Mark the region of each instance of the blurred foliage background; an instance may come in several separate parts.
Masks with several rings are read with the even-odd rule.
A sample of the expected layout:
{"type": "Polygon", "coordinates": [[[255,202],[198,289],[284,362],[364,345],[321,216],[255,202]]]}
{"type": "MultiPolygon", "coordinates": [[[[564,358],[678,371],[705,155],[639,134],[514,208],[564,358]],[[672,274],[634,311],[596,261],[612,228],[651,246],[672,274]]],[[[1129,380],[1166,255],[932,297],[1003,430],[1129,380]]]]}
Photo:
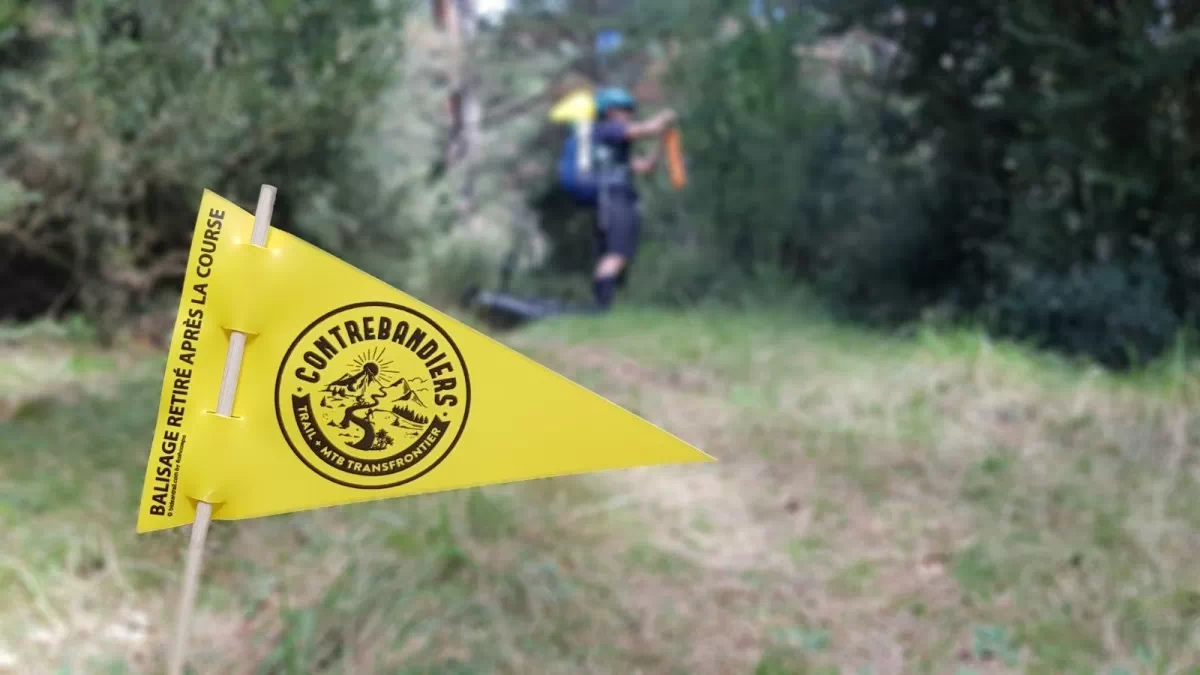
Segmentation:
{"type": "Polygon", "coordinates": [[[171,301],[201,188],[212,188],[250,207],[261,181],[280,186],[277,224],[432,302],[452,303],[469,284],[504,285],[566,295],[585,293],[589,271],[588,220],[554,191],[553,165],[562,132],[545,122],[547,106],[573,82],[606,82],[634,88],[649,105],[679,109],[691,181],[685,192],[673,192],[660,174],[647,189],[646,242],[627,299],[658,304],[781,302],[780,287],[813,292],[846,318],[888,327],[932,319],[981,325],[995,334],[1122,368],[1156,358],[1193,325],[1200,297],[1196,217],[1200,35],[1196,8],[1181,2],[1017,0],[965,5],[939,0],[905,2],[710,0],[512,2],[503,21],[481,20],[454,34],[437,26],[429,3],[415,0],[291,0],[164,3],[147,0],[0,0],[0,310],[7,319],[81,311],[111,338],[129,316],[171,301]],[[465,122],[447,114],[447,101],[465,91],[472,96],[474,116],[465,122]],[[597,54],[597,31],[621,30],[619,50],[597,54]],[[463,124],[471,126],[469,150],[462,150],[463,124]]]}
{"type": "Polygon", "coordinates": [[[1200,423],[1193,333],[1200,301],[1197,241],[1200,5],[1179,0],[998,0],[973,4],[912,0],[0,0],[0,673],[162,673],[187,530],[135,536],[133,522],[187,247],[205,187],[252,209],[262,182],[280,188],[273,223],[456,315],[471,286],[589,300],[591,219],[556,190],[554,166],[566,131],[547,122],[550,105],[578,84],[617,84],[634,90],[650,115],[664,105],[678,110],[690,184],[676,192],[662,170],[644,182],[644,244],[613,314],[540,323],[493,337],[717,457],[719,464],[551,480],[327,509],[213,527],[193,638],[197,672],[234,673],[878,673],[1200,673],[1200,423]]]}

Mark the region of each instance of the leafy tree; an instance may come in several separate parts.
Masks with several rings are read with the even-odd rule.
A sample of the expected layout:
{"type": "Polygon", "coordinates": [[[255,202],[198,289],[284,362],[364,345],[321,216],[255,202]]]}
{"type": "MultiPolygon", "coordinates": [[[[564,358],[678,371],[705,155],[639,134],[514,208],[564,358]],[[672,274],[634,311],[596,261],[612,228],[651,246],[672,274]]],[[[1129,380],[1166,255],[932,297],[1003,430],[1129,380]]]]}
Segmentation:
{"type": "Polygon", "coordinates": [[[370,123],[375,103],[402,55],[397,37],[405,5],[373,0],[277,0],[266,4],[233,0],[198,3],[121,2],[103,1],[8,5],[8,40],[0,44],[0,112],[7,121],[0,133],[0,283],[25,292],[5,295],[4,314],[23,316],[76,303],[110,329],[131,308],[147,301],[163,282],[180,276],[201,187],[210,187],[251,206],[260,181],[283,185],[275,224],[334,248],[344,236],[374,228],[390,203],[363,157],[355,132],[370,123]]]}
{"type": "Polygon", "coordinates": [[[998,330],[1121,365],[1129,360],[1115,355],[1129,345],[1144,358],[1160,351],[1197,307],[1197,219],[1190,206],[1200,196],[1196,173],[1200,41],[1195,10],[1176,3],[1014,1],[966,5],[939,0],[905,3],[902,10],[864,2],[831,4],[832,31],[860,24],[896,43],[902,55],[886,86],[891,94],[913,101],[917,108],[885,139],[892,155],[927,150],[937,189],[924,214],[940,245],[928,251],[937,264],[938,282],[965,309],[977,309],[998,330]],[[1080,323],[1091,326],[1087,341],[1078,337],[1080,323]]]}

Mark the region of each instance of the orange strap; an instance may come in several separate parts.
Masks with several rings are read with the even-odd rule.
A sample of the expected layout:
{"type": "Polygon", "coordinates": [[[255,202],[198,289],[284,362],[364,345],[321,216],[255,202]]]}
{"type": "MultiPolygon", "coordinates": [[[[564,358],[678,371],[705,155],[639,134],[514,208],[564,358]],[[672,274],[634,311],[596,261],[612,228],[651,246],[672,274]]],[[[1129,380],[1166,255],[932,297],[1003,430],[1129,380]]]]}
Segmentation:
{"type": "Polygon", "coordinates": [[[681,136],[677,127],[672,127],[666,131],[664,139],[667,166],[670,180],[674,188],[679,190],[687,185],[687,177],[681,145],[681,136]]]}

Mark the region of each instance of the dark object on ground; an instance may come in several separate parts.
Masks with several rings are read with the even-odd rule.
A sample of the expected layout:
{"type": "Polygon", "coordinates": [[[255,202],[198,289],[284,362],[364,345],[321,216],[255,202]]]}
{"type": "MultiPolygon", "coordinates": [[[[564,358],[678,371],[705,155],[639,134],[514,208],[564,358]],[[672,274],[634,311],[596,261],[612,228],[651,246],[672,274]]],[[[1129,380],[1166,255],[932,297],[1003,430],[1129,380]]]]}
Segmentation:
{"type": "Polygon", "coordinates": [[[506,293],[471,288],[464,295],[464,305],[477,313],[493,328],[513,328],[532,321],[567,314],[599,314],[602,310],[592,305],[575,305],[552,299],[540,298],[523,298],[506,293]]]}

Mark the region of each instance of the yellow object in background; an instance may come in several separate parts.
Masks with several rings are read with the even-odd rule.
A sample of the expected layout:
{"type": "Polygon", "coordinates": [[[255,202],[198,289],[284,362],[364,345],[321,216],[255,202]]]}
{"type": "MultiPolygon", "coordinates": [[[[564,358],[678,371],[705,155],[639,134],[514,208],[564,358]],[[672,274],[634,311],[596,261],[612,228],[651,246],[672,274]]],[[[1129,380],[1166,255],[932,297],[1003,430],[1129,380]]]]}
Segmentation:
{"type": "Polygon", "coordinates": [[[581,89],[573,92],[564,97],[551,108],[548,119],[557,124],[572,124],[589,123],[594,120],[596,113],[595,101],[593,91],[586,89],[581,89]]]}
{"type": "Polygon", "coordinates": [[[243,519],[351,503],[538,478],[648,465],[713,461],[711,457],[615,405],[402,292],[283,231],[271,228],[265,248],[249,244],[254,215],[207,190],[200,205],[136,524],[140,533],[191,524],[197,500],[214,503],[214,520],[243,519]],[[214,414],[231,330],[248,334],[232,417],[214,414]]]}

